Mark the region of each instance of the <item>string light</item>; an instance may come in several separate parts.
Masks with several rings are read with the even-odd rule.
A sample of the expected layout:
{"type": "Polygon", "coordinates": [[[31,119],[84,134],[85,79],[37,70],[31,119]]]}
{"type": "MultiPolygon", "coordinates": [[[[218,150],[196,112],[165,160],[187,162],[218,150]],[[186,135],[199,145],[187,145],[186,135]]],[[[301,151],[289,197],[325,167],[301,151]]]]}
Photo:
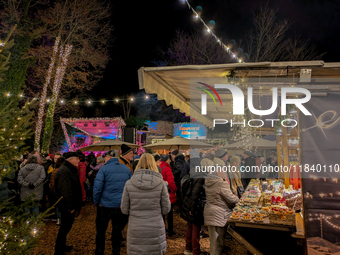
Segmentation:
{"type": "MultiPolygon", "coordinates": [[[[54,111],[58,97],[60,89],[63,79],[67,65],[68,58],[70,54],[72,49],[72,45],[65,45],[63,48],[61,45],[60,49],[57,67],[55,75],[53,87],[52,92],[51,103],[48,109],[46,119],[50,120],[54,115],[54,111]]],[[[50,136],[52,131],[51,130],[47,125],[45,125],[45,129],[46,139],[44,139],[43,144],[43,150],[42,152],[46,153],[50,144],[50,136]]]]}
{"type": "Polygon", "coordinates": [[[52,71],[55,63],[57,52],[59,47],[60,39],[61,38],[57,37],[54,44],[53,51],[50,64],[49,67],[46,77],[45,82],[42,93],[39,107],[37,125],[36,123],[35,138],[35,150],[40,151],[40,139],[42,127],[43,118],[44,114],[45,103],[45,99],[47,95],[47,90],[48,86],[50,83],[52,71]]]}
{"type": "Polygon", "coordinates": [[[231,49],[223,43],[221,41],[211,30],[210,28],[203,20],[194,9],[187,0],[179,0],[182,2],[187,4],[189,9],[192,11],[195,18],[195,19],[199,19],[200,21],[206,29],[207,32],[213,36],[216,41],[217,41],[220,46],[224,48],[226,52],[232,55],[233,55],[234,58],[236,58],[237,62],[241,63],[245,62],[244,61],[236,56],[236,54],[229,50],[231,49]]]}
{"type": "Polygon", "coordinates": [[[7,93],[6,96],[9,97],[10,97],[10,93],[7,93]]]}
{"type": "MultiPolygon", "coordinates": [[[[126,98],[117,98],[110,100],[110,99],[92,100],[88,99],[80,100],[61,99],[59,102],[61,104],[65,104],[69,102],[71,102],[74,104],[78,104],[82,102],[88,103],[87,102],[90,100],[92,104],[93,103],[99,102],[101,103],[112,102],[127,101],[125,100],[131,101],[135,101],[135,99],[148,99],[151,97],[147,95],[145,96],[140,97],[136,97],[130,98],[132,97],[126,98]]],[[[32,100],[37,100],[37,101],[41,100],[40,98],[36,98],[25,96],[22,97],[28,98],[32,98],[32,100]]],[[[50,99],[44,99],[51,104],[52,104],[53,101],[51,97],[50,99]]]]}

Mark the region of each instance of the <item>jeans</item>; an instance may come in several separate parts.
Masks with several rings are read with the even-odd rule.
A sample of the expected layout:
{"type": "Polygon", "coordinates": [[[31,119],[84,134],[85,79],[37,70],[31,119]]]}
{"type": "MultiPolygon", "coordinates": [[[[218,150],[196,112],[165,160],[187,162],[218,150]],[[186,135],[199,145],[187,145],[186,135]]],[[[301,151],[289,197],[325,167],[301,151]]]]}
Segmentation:
{"type": "Polygon", "coordinates": [[[36,217],[39,215],[39,205],[31,207],[26,206],[24,209],[26,214],[27,213],[30,214],[32,210],[32,213],[35,218],[36,217]]]}
{"type": "Polygon", "coordinates": [[[56,241],[55,248],[55,254],[63,254],[64,249],[66,245],[66,239],[67,235],[71,229],[75,218],[75,212],[72,213],[66,210],[61,210],[61,225],[59,229],[56,241]]]}
{"type": "Polygon", "coordinates": [[[95,254],[100,255],[104,254],[105,248],[105,236],[109,221],[111,220],[112,228],[111,240],[112,244],[112,255],[119,255],[121,246],[122,236],[122,231],[126,225],[128,220],[128,216],[123,214],[120,208],[113,208],[97,207],[96,230],[97,231],[96,238],[96,247],[95,254]]]}
{"type": "Polygon", "coordinates": [[[200,236],[201,226],[188,222],[186,236],[186,245],[185,249],[191,251],[193,255],[199,255],[200,253],[200,242],[199,244],[200,236]]]}
{"type": "Polygon", "coordinates": [[[222,252],[224,245],[224,238],[225,228],[223,227],[212,226],[208,226],[209,237],[210,243],[210,255],[220,255],[222,252]]]}

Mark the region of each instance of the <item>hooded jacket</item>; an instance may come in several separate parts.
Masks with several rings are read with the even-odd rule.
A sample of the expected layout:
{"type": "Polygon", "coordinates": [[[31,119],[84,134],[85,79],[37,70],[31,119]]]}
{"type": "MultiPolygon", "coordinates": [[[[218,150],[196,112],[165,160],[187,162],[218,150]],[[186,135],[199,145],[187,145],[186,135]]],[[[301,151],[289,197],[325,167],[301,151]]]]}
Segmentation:
{"type": "Polygon", "coordinates": [[[31,163],[26,165],[18,171],[18,183],[21,185],[20,196],[21,201],[24,201],[25,198],[30,195],[35,194],[34,198],[32,199],[38,200],[42,199],[43,195],[43,187],[39,187],[44,181],[46,176],[44,167],[43,166],[36,163],[31,163]],[[29,186],[30,182],[31,183],[36,187],[34,189],[30,189],[29,186]]]}
{"type": "Polygon", "coordinates": [[[82,204],[82,192],[78,173],[78,169],[68,161],[66,160],[63,164],[58,170],[55,175],[54,181],[55,183],[54,188],[57,199],[63,197],[58,204],[58,208],[62,211],[66,210],[70,211],[74,210],[76,211],[80,211],[82,204]]]}
{"type": "Polygon", "coordinates": [[[204,219],[205,225],[211,226],[224,227],[226,224],[232,212],[232,207],[239,201],[238,197],[233,194],[230,189],[229,183],[216,175],[212,175],[205,179],[205,184],[206,202],[204,210],[204,219]]]}
{"type": "Polygon", "coordinates": [[[129,168],[123,164],[119,163],[119,158],[112,158],[107,161],[105,165],[100,168],[97,174],[96,178],[94,182],[93,193],[93,200],[95,206],[101,205],[108,208],[116,208],[120,207],[123,190],[126,182],[128,180],[131,178],[132,174],[129,168]]]}
{"type": "Polygon", "coordinates": [[[170,195],[169,193],[171,204],[174,204],[176,201],[176,195],[177,187],[175,183],[173,174],[171,170],[170,165],[163,161],[162,161],[160,165],[161,171],[161,175],[163,176],[163,180],[166,182],[168,182],[168,186],[170,190],[170,195]]]}
{"type": "Polygon", "coordinates": [[[182,170],[183,170],[186,163],[184,155],[180,154],[175,157],[173,168],[173,173],[175,181],[177,184],[178,187],[181,178],[180,178],[182,170]]]}
{"type": "Polygon", "coordinates": [[[135,171],[131,179],[127,181],[124,190],[121,203],[121,209],[124,214],[128,214],[129,218],[127,234],[127,254],[132,255],[160,255],[165,254],[166,248],[166,235],[164,221],[162,215],[165,215],[169,213],[171,206],[168,193],[167,188],[161,174],[151,170],[144,169],[140,169],[135,171]]]}

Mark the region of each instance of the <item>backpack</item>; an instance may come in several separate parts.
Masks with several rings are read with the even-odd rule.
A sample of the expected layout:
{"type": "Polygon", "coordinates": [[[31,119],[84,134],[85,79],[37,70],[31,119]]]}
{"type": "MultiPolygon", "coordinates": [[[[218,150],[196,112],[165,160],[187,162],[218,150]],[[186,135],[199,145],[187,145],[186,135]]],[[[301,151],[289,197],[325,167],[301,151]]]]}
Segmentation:
{"type": "Polygon", "coordinates": [[[184,176],[181,181],[181,194],[183,198],[187,196],[190,196],[192,191],[192,181],[189,174],[188,174],[184,176]]]}

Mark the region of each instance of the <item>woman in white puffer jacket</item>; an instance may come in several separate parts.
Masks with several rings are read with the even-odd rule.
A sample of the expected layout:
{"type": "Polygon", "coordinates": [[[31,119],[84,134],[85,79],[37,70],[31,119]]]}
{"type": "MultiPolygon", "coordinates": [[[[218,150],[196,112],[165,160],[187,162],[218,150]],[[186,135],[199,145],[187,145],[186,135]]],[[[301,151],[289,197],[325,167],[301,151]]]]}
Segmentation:
{"type": "MultiPolygon", "coordinates": [[[[230,185],[227,179],[225,180],[218,176],[215,172],[211,172],[207,177],[205,181],[206,204],[204,210],[204,222],[208,227],[210,243],[210,255],[220,255],[222,251],[224,244],[224,240],[225,226],[229,218],[232,213],[232,207],[239,201],[238,197],[233,194],[230,189],[230,185]]],[[[208,166],[214,166],[214,162],[206,158],[201,161],[201,166],[208,168],[208,166]]]]}

